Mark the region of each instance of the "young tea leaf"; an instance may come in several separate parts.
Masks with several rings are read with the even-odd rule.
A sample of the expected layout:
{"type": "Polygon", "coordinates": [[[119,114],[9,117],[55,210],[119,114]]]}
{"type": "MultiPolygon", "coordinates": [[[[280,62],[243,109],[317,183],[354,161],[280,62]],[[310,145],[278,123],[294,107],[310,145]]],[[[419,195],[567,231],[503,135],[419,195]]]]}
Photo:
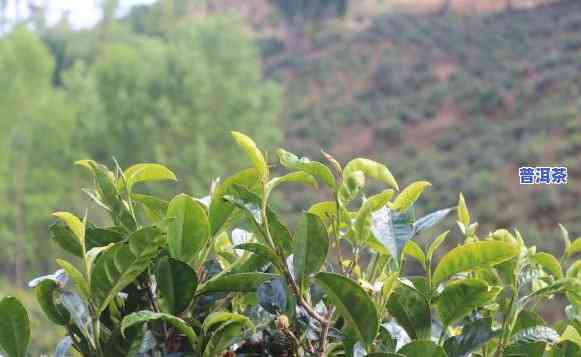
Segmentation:
{"type": "Polygon", "coordinates": [[[393,203],[390,208],[395,211],[401,213],[407,211],[419,198],[425,189],[431,186],[431,183],[424,181],[419,181],[411,184],[404,189],[397,197],[393,203]]]}
{"type": "Polygon", "coordinates": [[[263,181],[268,177],[268,166],[264,157],[262,153],[258,148],[255,143],[251,138],[246,135],[235,131],[230,132],[236,142],[244,151],[252,163],[254,167],[258,172],[263,181]]]}
{"type": "Polygon", "coordinates": [[[432,281],[435,286],[450,276],[460,272],[477,269],[491,267],[511,259],[519,253],[519,248],[515,245],[510,243],[498,241],[477,241],[477,242],[465,244],[457,247],[448,252],[440,261],[433,274],[432,281]]]}

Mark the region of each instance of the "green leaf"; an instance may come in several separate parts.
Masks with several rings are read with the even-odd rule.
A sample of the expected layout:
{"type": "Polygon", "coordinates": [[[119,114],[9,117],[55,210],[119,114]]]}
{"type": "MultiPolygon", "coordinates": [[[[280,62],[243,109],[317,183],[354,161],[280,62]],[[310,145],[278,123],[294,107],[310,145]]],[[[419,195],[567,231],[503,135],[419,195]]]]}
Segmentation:
{"type": "Polygon", "coordinates": [[[257,243],[244,243],[232,247],[235,249],[239,249],[248,251],[261,256],[265,258],[277,266],[280,266],[280,260],[277,256],[275,252],[269,247],[263,244],[257,243]]]}
{"type": "Polygon", "coordinates": [[[258,183],[259,179],[257,171],[254,168],[241,171],[226,179],[222,184],[218,185],[212,194],[209,210],[209,218],[211,226],[211,232],[212,236],[217,235],[222,229],[227,221],[231,216],[236,206],[229,202],[222,199],[225,194],[232,194],[231,190],[234,185],[244,187],[249,190],[258,183]]]}
{"type": "Polygon", "coordinates": [[[464,279],[449,283],[439,296],[437,302],[437,309],[444,326],[448,326],[455,322],[460,320],[471,313],[475,309],[493,301],[502,289],[499,287],[490,287],[485,281],[478,279],[464,279]]]}
{"type": "Polygon", "coordinates": [[[430,308],[424,295],[415,288],[404,283],[400,283],[396,289],[392,293],[387,303],[387,308],[389,312],[395,319],[407,332],[411,339],[415,339],[430,338],[431,334],[431,317],[430,308]]]}
{"type": "Polygon", "coordinates": [[[339,202],[344,206],[351,202],[354,198],[358,196],[362,189],[365,185],[365,174],[361,171],[354,171],[344,176],[343,180],[339,188],[338,193],[339,202]]]}
{"type": "Polygon", "coordinates": [[[154,227],[145,227],[131,234],[128,239],[128,243],[117,243],[98,257],[92,274],[90,287],[91,291],[91,295],[96,306],[99,314],[104,310],[112,299],[127,286],[135,280],[142,272],[146,270],[152,260],[157,254],[160,247],[164,242],[162,235],[158,228],[154,227]]]}
{"type": "Polygon", "coordinates": [[[178,315],[186,310],[193,298],[198,284],[196,273],[189,265],[179,260],[169,257],[162,257],[156,265],[155,275],[161,301],[161,305],[164,310],[174,315],[178,315]]]}
{"type": "Polygon", "coordinates": [[[413,236],[412,216],[408,213],[397,213],[392,211],[386,207],[383,207],[372,214],[372,219],[371,232],[378,242],[385,247],[398,267],[400,264],[401,254],[405,245],[413,236]]]}
{"type": "Polygon", "coordinates": [[[268,280],[278,277],[279,275],[255,272],[248,272],[246,273],[227,273],[218,275],[202,284],[196,293],[198,295],[213,293],[247,292],[255,292],[259,285],[268,280]]]}
{"type": "Polygon", "coordinates": [[[239,132],[233,131],[231,133],[234,139],[237,143],[244,151],[252,163],[254,167],[258,172],[263,181],[268,177],[268,166],[264,157],[262,153],[258,148],[253,140],[249,137],[239,132]]]}
{"type": "Polygon", "coordinates": [[[512,329],[511,334],[512,335],[523,330],[536,326],[545,325],[547,324],[545,322],[539,314],[534,311],[524,310],[519,313],[516,321],[512,329]]]}
{"type": "Polygon", "coordinates": [[[91,298],[88,282],[80,271],[67,261],[59,259],[56,259],[56,263],[64,270],[66,274],[73,282],[83,297],[84,298],[89,301],[91,298]]]}
{"type": "Polygon", "coordinates": [[[217,329],[213,331],[207,344],[202,357],[213,357],[222,355],[222,352],[232,345],[237,340],[238,340],[243,333],[244,323],[235,320],[233,321],[228,321],[220,325],[217,329]]]}
{"type": "Polygon", "coordinates": [[[393,190],[387,190],[370,197],[364,201],[355,218],[354,228],[356,233],[358,237],[358,242],[363,242],[367,238],[371,224],[371,214],[387,204],[390,198],[393,196],[394,192],[393,190]]]}
{"type": "Polygon", "coordinates": [[[27,312],[23,305],[15,297],[5,297],[0,300],[0,347],[6,352],[8,357],[26,357],[28,347],[30,340],[30,324],[27,312]]]}
{"type": "Polygon", "coordinates": [[[329,247],[329,240],[326,228],[318,216],[308,213],[307,212],[299,222],[295,236],[293,250],[293,263],[295,276],[299,284],[304,287],[309,275],[318,272],[324,263],[326,259],[329,247]]]}
{"type": "Polygon", "coordinates": [[[267,208],[268,223],[270,232],[274,242],[276,248],[281,251],[285,256],[291,254],[293,247],[293,240],[289,231],[286,225],[281,222],[277,214],[267,208]]]}
{"type": "Polygon", "coordinates": [[[357,336],[361,341],[367,344],[372,343],[378,331],[378,316],[376,308],[373,302],[363,289],[362,287],[352,280],[344,276],[333,273],[321,272],[315,275],[315,280],[335,306],[339,314],[346,320],[357,336]]]}
{"type": "Polygon", "coordinates": [[[565,247],[564,252],[565,256],[571,245],[571,243],[568,230],[561,224],[559,222],[559,226],[561,234],[561,238],[563,241],[565,247]]]}
{"type": "Polygon", "coordinates": [[[433,357],[446,357],[448,356],[443,348],[437,345],[433,342],[429,340],[416,340],[418,341],[413,341],[403,346],[398,352],[408,357],[426,357],[428,356],[433,357]]]}
{"type": "Polygon", "coordinates": [[[254,330],[254,325],[249,318],[243,315],[235,313],[223,311],[214,312],[207,316],[203,323],[202,329],[206,335],[210,330],[218,327],[218,326],[227,322],[238,322],[254,330]]]}
{"type": "Polygon", "coordinates": [[[559,292],[568,292],[572,294],[577,296],[581,290],[581,283],[577,278],[568,278],[561,279],[546,287],[537,290],[527,295],[520,298],[518,302],[518,306],[522,308],[523,307],[534,298],[548,297],[549,296],[559,292]]]}
{"type": "Polygon", "coordinates": [[[581,260],[577,260],[567,269],[566,276],[568,277],[581,279],[581,260]]]}
{"type": "Polygon", "coordinates": [[[424,181],[419,181],[411,184],[404,189],[397,197],[394,202],[390,206],[391,209],[397,212],[401,213],[407,211],[419,198],[425,189],[431,186],[431,183],[424,181]]]}
{"type": "Polygon", "coordinates": [[[436,238],[430,245],[427,252],[427,258],[431,263],[434,254],[436,251],[444,241],[449,233],[449,231],[445,231],[437,237],[436,238]]]}
{"type": "Polygon", "coordinates": [[[167,212],[167,218],[176,218],[169,223],[167,236],[169,252],[170,256],[188,263],[192,262],[197,255],[205,246],[209,238],[209,221],[205,210],[200,203],[188,195],[180,194],[170,201],[167,212]]]}
{"type": "Polygon", "coordinates": [[[84,248],[85,246],[85,224],[74,215],[68,212],[56,212],[52,214],[68,226],[68,228],[72,231],[74,235],[77,239],[81,247],[84,248]]]}
{"type": "Polygon", "coordinates": [[[148,163],[139,163],[131,166],[125,170],[123,175],[127,181],[126,184],[129,191],[131,191],[132,186],[137,183],[141,182],[160,181],[164,181],[168,180],[173,181],[178,181],[174,173],[166,167],[160,164],[148,163]]]}
{"type": "Polygon", "coordinates": [[[80,244],[78,240],[72,231],[68,227],[64,222],[58,221],[53,224],[49,227],[49,231],[52,239],[59,247],[77,257],[82,257],[83,252],[80,244]]]}
{"type": "Polygon", "coordinates": [[[503,356],[506,357],[516,356],[531,357],[541,357],[544,355],[546,343],[544,342],[529,342],[527,343],[522,343],[514,344],[510,345],[505,348],[503,356]]]}
{"type": "Polygon", "coordinates": [[[399,189],[397,182],[387,167],[379,163],[369,159],[361,158],[356,158],[358,159],[351,160],[345,167],[343,171],[343,180],[347,177],[353,172],[357,171],[361,171],[367,176],[383,182],[389,185],[396,190],[400,190],[399,189]]]}
{"type": "Polygon", "coordinates": [[[62,306],[59,307],[55,301],[55,291],[58,291],[59,287],[58,283],[51,279],[46,279],[39,282],[37,286],[34,289],[35,295],[38,303],[45,314],[53,323],[64,326],[69,320],[70,316],[62,306]]]}
{"type": "Polygon", "coordinates": [[[427,264],[426,257],[420,246],[415,242],[413,240],[409,240],[404,247],[403,253],[407,255],[412,257],[418,261],[426,271],[427,269],[427,264]]]}
{"type": "Polygon", "coordinates": [[[88,159],[87,163],[93,173],[97,187],[98,196],[99,201],[111,211],[111,215],[116,225],[121,225],[131,231],[136,229],[137,225],[128,208],[127,204],[122,200],[114,182],[114,175],[104,166],[88,159]]]}
{"type": "Polygon", "coordinates": [[[468,227],[470,223],[470,214],[465,201],[464,197],[462,193],[459,194],[459,199],[457,209],[458,221],[464,225],[466,227],[468,227]]]}
{"type": "Polygon", "coordinates": [[[335,188],[336,186],[335,178],[329,168],[325,165],[316,161],[312,161],[308,158],[304,157],[299,157],[294,154],[284,150],[285,149],[278,149],[277,154],[282,165],[291,170],[301,170],[321,179],[321,181],[331,188],[335,188]]]}
{"type": "Polygon", "coordinates": [[[223,199],[234,205],[251,218],[253,223],[259,227],[263,225],[262,218],[262,199],[257,195],[243,187],[237,185],[233,185],[232,190],[235,193],[232,195],[227,195],[223,196],[223,199]]]}
{"type": "Polygon", "coordinates": [[[165,218],[167,210],[169,204],[168,201],[149,195],[131,193],[131,197],[133,201],[141,203],[145,209],[150,218],[154,221],[160,221],[165,218]]]}
{"type": "Polygon", "coordinates": [[[366,355],[366,357],[406,357],[405,355],[397,353],[379,352],[374,352],[366,355]]]}
{"type": "Polygon", "coordinates": [[[451,275],[466,271],[491,267],[511,259],[519,253],[519,248],[515,245],[510,243],[498,241],[477,241],[477,242],[465,244],[457,247],[449,251],[440,261],[433,274],[432,281],[435,286],[451,275]]]}
{"type": "Polygon", "coordinates": [[[563,273],[559,262],[552,254],[541,252],[533,255],[531,258],[532,261],[541,266],[546,270],[553,275],[558,279],[563,278],[563,273]]]}
{"type": "Polygon", "coordinates": [[[581,345],[574,343],[570,341],[564,341],[560,343],[555,345],[554,345],[551,351],[549,352],[548,357],[578,357],[581,353],[581,345]]]}
{"type": "Polygon", "coordinates": [[[144,310],[127,315],[123,318],[121,326],[121,331],[124,335],[127,329],[137,324],[148,323],[146,322],[157,320],[162,320],[172,325],[176,330],[185,335],[192,347],[195,348],[198,346],[198,338],[194,330],[186,324],[186,322],[179,318],[168,314],[155,312],[144,310]]]}
{"type": "Polygon", "coordinates": [[[566,255],[569,257],[579,253],[581,253],[581,237],[579,237],[571,243],[571,244],[566,250],[566,255]]]}
{"type": "Polygon", "coordinates": [[[575,328],[570,325],[565,328],[565,329],[561,335],[560,340],[561,341],[571,341],[580,346],[581,346],[581,335],[579,331],[575,328]]]}
{"type": "Polygon", "coordinates": [[[319,188],[316,179],[310,174],[303,171],[295,171],[297,172],[292,172],[280,177],[273,178],[266,184],[265,193],[266,200],[270,196],[271,192],[278,186],[285,183],[301,183],[314,188],[319,188]]]}
{"type": "Polygon", "coordinates": [[[490,340],[498,335],[500,331],[493,331],[491,327],[493,321],[489,318],[485,318],[476,320],[464,325],[462,328],[462,333],[459,335],[451,337],[444,342],[444,347],[449,357],[465,357],[475,350],[479,348],[490,340]]]}
{"type": "Polygon", "coordinates": [[[414,224],[414,229],[416,235],[431,228],[436,225],[449,215],[449,213],[453,211],[453,208],[449,208],[445,209],[442,209],[431,213],[417,220],[414,224]]]}

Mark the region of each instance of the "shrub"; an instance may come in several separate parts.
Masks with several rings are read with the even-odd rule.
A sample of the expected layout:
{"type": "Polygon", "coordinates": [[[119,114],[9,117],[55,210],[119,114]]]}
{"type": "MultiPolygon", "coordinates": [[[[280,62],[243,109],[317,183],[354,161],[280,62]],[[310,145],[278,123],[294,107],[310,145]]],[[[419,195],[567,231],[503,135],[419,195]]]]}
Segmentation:
{"type": "MultiPolygon", "coordinates": [[[[561,227],[566,248],[561,259],[527,246],[519,232],[500,229],[482,237],[461,194],[457,207],[441,209],[416,220],[413,206],[430,184],[425,181],[417,181],[399,191],[398,183],[384,164],[358,157],[343,166],[327,153],[328,165],[278,149],[279,163],[291,172],[274,178],[263,154],[249,137],[234,131],[234,138],[253,166],[215,184],[209,196],[199,199],[181,193],[169,201],[136,192],[141,182],[177,179],[169,169],[159,164],[139,164],[122,171],[118,166],[112,171],[91,159],[77,162],[92,174],[95,188],[84,191],[111,216],[111,226],[97,226],[69,212],[54,212],[57,222],[49,228],[53,241],[67,252],[79,258],[78,267],[67,260],[56,260],[61,270],[31,281],[40,306],[51,321],[68,331],[54,354],[64,356],[70,348],[85,356],[398,356],[509,356],[580,356],[581,261],[570,259],[581,250],[581,238],[571,242],[565,229],[561,227]],[[292,233],[270,206],[269,197],[278,186],[291,183],[327,186],[332,194],[329,201],[315,203],[303,214],[292,233]],[[412,238],[429,230],[454,211],[465,242],[449,251],[435,265],[434,254],[447,237],[448,230],[438,235],[424,248],[412,238]],[[565,295],[567,318],[550,328],[536,311],[539,303],[557,294],[565,295]],[[404,276],[404,266],[411,257],[426,271],[424,276],[404,276]],[[384,190],[371,195],[365,188],[369,179],[386,186],[384,190]]],[[[25,356],[30,334],[26,310],[18,300],[8,296],[0,301],[0,345],[9,357],[25,356]]]]}

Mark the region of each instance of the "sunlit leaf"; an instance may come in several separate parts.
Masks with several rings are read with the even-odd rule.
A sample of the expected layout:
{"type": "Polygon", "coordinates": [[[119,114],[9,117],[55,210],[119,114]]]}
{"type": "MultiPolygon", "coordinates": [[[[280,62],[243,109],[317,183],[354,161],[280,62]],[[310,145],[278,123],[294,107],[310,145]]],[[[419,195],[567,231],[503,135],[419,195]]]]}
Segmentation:
{"type": "Polygon", "coordinates": [[[209,224],[206,212],[199,202],[189,196],[184,194],[180,194],[170,201],[167,212],[167,218],[174,218],[169,224],[167,237],[169,252],[171,256],[189,264],[206,244],[209,238],[209,224]]]}
{"type": "Polygon", "coordinates": [[[470,223],[470,214],[465,201],[464,197],[462,193],[460,193],[459,196],[458,206],[457,207],[458,221],[467,227],[470,223]]]}
{"type": "Polygon", "coordinates": [[[431,183],[424,181],[419,181],[411,184],[399,193],[394,202],[390,206],[391,209],[397,212],[401,213],[407,211],[419,198],[425,189],[431,186],[431,183]]]}
{"type": "Polygon", "coordinates": [[[477,242],[465,244],[457,247],[449,251],[440,261],[433,274],[432,281],[435,286],[451,275],[466,271],[491,267],[511,259],[519,253],[519,249],[514,245],[509,243],[498,241],[477,241],[477,242]]]}
{"type": "Polygon", "coordinates": [[[362,171],[366,176],[383,182],[387,184],[396,190],[400,190],[399,189],[397,182],[389,170],[386,166],[372,160],[363,158],[359,158],[352,160],[347,164],[343,170],[343,177],[344,179],[349,176],[353,172],[358,171],[362,171]]]}
{"type": "Polygon", "coordinates": [[[152,163],[139,163],[131,166],[124,171],[123,175],[127,181],[126,183],[127,187],[130,192],[133,185],[140,182],[159,181],[164,181],[168,180],[173,181],[178,181],[174,173],[166,167],[164,165],[152,163]]]}
{"type": "Polygon", "coordinates": [[[316,179],[310,174],[303,171],[296,171],[287,174],[283,176],[274,178],[269,181],[266,185],[265,192],[265,196],[268,198],[273,190],[278,186],[285,183],[301,183],[314,188],[319,188],[316,179]]]}
{"type": "Polygon", "coordinates": [[[405,245],[403,250],[404,254],[412,257],[418,261],[422,266],[426,271],[427,264],[426,257],[420,246],[415,242],[413,240],[409,240],[405,245]]]}
{"type": "Polygon", "coordinates": [[[237,143],[244,151],[263,180],[268,177],[268,166],[264,157],[262,153],[258,148],[255,143],[251,138],[246,135],[235,131],[230,132],[237,143]]]}
{"type": "Polygon", "coordinates": [[[543,252],[534,254],[535,255],[531,256],[531,260],[536,263],[542,266],[546,270],[550,273],[554,275],[558,279],[563,278],[563,273],[559,261],[551,254],[543,252]]]}
{"type": "Polygon", "coordinates": [[[434,240],[430,245],[427,252],[427,260],[432,261],[433,256],[436,251],[445,240],[447,236],[449,233],[449,231],[445,231],[437,237],[434,240]]]}
{"type": "Polygon", "coordinates": [[[292,170],[301,170],[308,173],[313,176],[320,178],[323,183],[332,188],[336,187],[335,178],[330,169],[325,165],[316,161],[312,161],[308,158],[304,157],[299,157],[294,154],[279,148],[277,154],[282,165],[292,170]]]}

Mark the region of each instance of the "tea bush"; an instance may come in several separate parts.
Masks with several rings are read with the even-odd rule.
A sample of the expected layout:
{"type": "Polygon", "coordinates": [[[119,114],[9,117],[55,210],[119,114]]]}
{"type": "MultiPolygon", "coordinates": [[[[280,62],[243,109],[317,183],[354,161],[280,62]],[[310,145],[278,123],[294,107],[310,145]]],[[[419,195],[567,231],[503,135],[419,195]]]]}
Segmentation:
{"type": "MultiPolygon", "coordinates": [[[[139,192],[141,182],[176,180],[175,175],[163,165],[146,163],[112,170],[90,159],[76,162],[91,173],[95,187],[83,190],[110,215],[111,225],[99,226],[69,212],[54,212],[57,222],[49,228],[53,242],[79,261],[56,260],[61,270],[30,282],[42,310],[53,323],[63,327],[67,334],[56,348],[55,356],[64,356],[74,349],[84,356],[439,356],[577,356],[581,355],[581,261],[572,258],[581,251],[581,239],[570,241],[567,230],[561,226],[565,250],[560,258],[527,246],[520,232],[501,229],[481,235],[461,193],[456,207],[444,208],[417,219],[413,206],[431,184],[420,180],[400,190],[396,180],[384,164],[360,157],[343,165],[324,152],[327,165],[280,149],[276,152],[280,162],[290,173],[274,177],[262,151],[244,134],[232,132],[236,142],[253,165],[213,185],[209,197],[197,198],[181,193],[169,201],[139,192]],[[270,206],[271,193],[280,186],[293,183],[313,187],[328,186],[330,199],[312,204],[292,231],[270,206]],[[423,248],[413,238],[428,231],[454,212],[465,242],[445,253],[437,263],[433,256],[450,232],[440,232],[423,248]],[[536,311],[541,302],[561,294],[567,302],[566,319],[550,327],[536,311]],[[426,273],[421,276],[405,276],[404,267],[410,258],[418,262],[426,273]],[[385,186],[381,192],[368,192],[367,180],[385,186]]],[[[12,296],[0,300],[0,345],[9,357],[25,357],[31,335],[25,307],[12,296]]]]}

